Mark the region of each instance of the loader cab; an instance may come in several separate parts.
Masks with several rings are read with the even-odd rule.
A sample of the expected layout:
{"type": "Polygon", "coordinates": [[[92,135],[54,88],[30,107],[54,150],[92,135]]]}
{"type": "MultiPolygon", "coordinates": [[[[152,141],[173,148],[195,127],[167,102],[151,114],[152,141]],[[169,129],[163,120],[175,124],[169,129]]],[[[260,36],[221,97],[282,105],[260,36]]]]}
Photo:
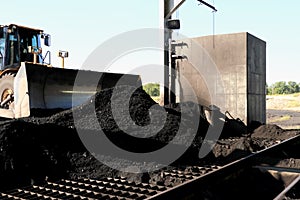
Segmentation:
{"type": "Polygon", "coordinates": [[[38,63],[42,64],[44,59],[42,55],[41,40],[41,35],[43,35],[43,31],[38,29],[34,29],[22,26],[12,24],[8,26],[0,26],[0,70],[4,70],[10,68],[15,68],[19,67],[21,62],[29,62],[38,63]]]}
{"type": "Polygon", "coordinates": [[[5,53],[5,48],[6,44],[5,46],[6,40],[5,34],[6,30],[5,32],[5,27],[0,26],[0,68],[1,70],[4,65],[5,53]]]}

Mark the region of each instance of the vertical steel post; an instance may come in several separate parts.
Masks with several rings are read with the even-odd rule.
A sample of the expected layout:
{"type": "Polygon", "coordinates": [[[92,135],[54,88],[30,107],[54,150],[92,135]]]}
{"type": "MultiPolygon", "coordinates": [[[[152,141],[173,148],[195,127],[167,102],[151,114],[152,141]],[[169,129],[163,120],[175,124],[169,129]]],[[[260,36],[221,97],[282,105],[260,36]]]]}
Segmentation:
{"type": "Polygon", "coordinates": [[[170,93],[169,91],[170,99],[170,104],[173,105],[176,103],[176,81],[175,83],[176,77],[176,58],[173,56],[177,56],[175,54],[175,50],[172,44],[172,40],[170,38],[169,47],[169,56],[170,70],[170,93]]]}
{"type": "Polygon", "coordinates": [[[164,0],[164,17],[163,21],[164,25],[164,105],[166,105],[170,104],[170,62],[170,58],[169,45],[171,37],[172,32],[166,26],[166,21],[169,19],[171,19],[171,15],[167,20],[166,18],[167,16],[170,12],[174,5],[174,0],[164,0]]]}
{"type": "MultiPolygon", "coordinates": [[[[187,0],[163,0],[165,1],[160,1],[160,6],[164,8],[162,9],[161,7],[161,12],[163,12],[163,19],[160,19],[163,24],[164,32],[164,93],[163,104],[166,105],[172,104],[176,103],[176,93],[175,91],[176,87],[175,83],[176,75],[176,59],[171,56],[175,55],[174,50],[172,46],[172,30],[167,28],[166,21],[172,18],[172,14],[187,0]],[[176,2],[176,6],[174,6],[175,4],[176,2]]],[[[161,13],[160,18],[162,18],[162,14],[161,13]]]]}

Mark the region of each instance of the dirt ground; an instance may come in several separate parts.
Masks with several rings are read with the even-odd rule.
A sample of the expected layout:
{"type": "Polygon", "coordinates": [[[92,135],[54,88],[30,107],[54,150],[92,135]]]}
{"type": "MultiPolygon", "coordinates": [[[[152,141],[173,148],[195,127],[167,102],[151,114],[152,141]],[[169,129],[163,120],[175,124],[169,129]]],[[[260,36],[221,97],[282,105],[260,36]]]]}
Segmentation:
{"type": "Polygon", "coordinates": [[[296,93],[298,94],[284,95],[275,95],[267,96],[267,100],[266,104],[267,110],[267,123],[270,124],[275,124],[285,129],[300,129],[300,94],[296,93]]]}

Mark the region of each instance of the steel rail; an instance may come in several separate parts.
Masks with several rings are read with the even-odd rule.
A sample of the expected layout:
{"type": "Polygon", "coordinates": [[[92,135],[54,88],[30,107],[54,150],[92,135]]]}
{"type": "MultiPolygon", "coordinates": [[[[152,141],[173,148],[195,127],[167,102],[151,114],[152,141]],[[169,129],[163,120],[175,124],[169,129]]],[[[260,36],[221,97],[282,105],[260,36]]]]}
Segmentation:
{"type": "Polygon", "coordinates": [[[180,185],[176,186],[159,193],[146,199],[151,200],[178,199],[192,198],[200,191],[198,190],[207,186],[214,183],[218,180],[223,179],[227,176],[242,169],[250,168],[258,164],[256,158],[267,155],[269,153],[274,151],[281,150],[295,143],[300,142],[300,135],[298,135],[283,141],[265,149],[256,152],[249,155],[245,157],[230,163],[214,171],[210,172],[192,180],[185,182],[180,185]]]}

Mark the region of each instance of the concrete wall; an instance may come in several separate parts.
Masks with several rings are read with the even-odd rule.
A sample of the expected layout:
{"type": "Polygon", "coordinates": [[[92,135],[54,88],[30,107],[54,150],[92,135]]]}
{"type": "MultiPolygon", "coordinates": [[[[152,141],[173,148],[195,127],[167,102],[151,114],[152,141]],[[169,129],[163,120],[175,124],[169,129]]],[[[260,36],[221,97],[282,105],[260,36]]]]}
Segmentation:
{"type": "Polygon", "coordinates": [[[265,102],[266,64],[266,43],[248,33],[237,33],[233,34],[228,34],[211,36],[207,36],[183,40],[180,44],[176,46],[176,50],[177,54],[186,56],[186,58],[177,61],[177,69],[178,73],[177,80],[179,86],[177,91],[178,101],[186,101],[190,100],[191,92],[186,86],[190,84],[197,96],[199,103],[205,106],[214,105],[220,107],[223,112],[228,111],[236,118],[243,120],[246,124],[253,120],[265,123],[266,119],[265,102]]]}
{"type": "Polygon", "coordinates": [[[248,108],[247,112],[249,120],[254,120],[266,123],[266,43],[252,35],[247,34],[247,72],[248,79],[247,83],[248,103],[248,108]]]}

